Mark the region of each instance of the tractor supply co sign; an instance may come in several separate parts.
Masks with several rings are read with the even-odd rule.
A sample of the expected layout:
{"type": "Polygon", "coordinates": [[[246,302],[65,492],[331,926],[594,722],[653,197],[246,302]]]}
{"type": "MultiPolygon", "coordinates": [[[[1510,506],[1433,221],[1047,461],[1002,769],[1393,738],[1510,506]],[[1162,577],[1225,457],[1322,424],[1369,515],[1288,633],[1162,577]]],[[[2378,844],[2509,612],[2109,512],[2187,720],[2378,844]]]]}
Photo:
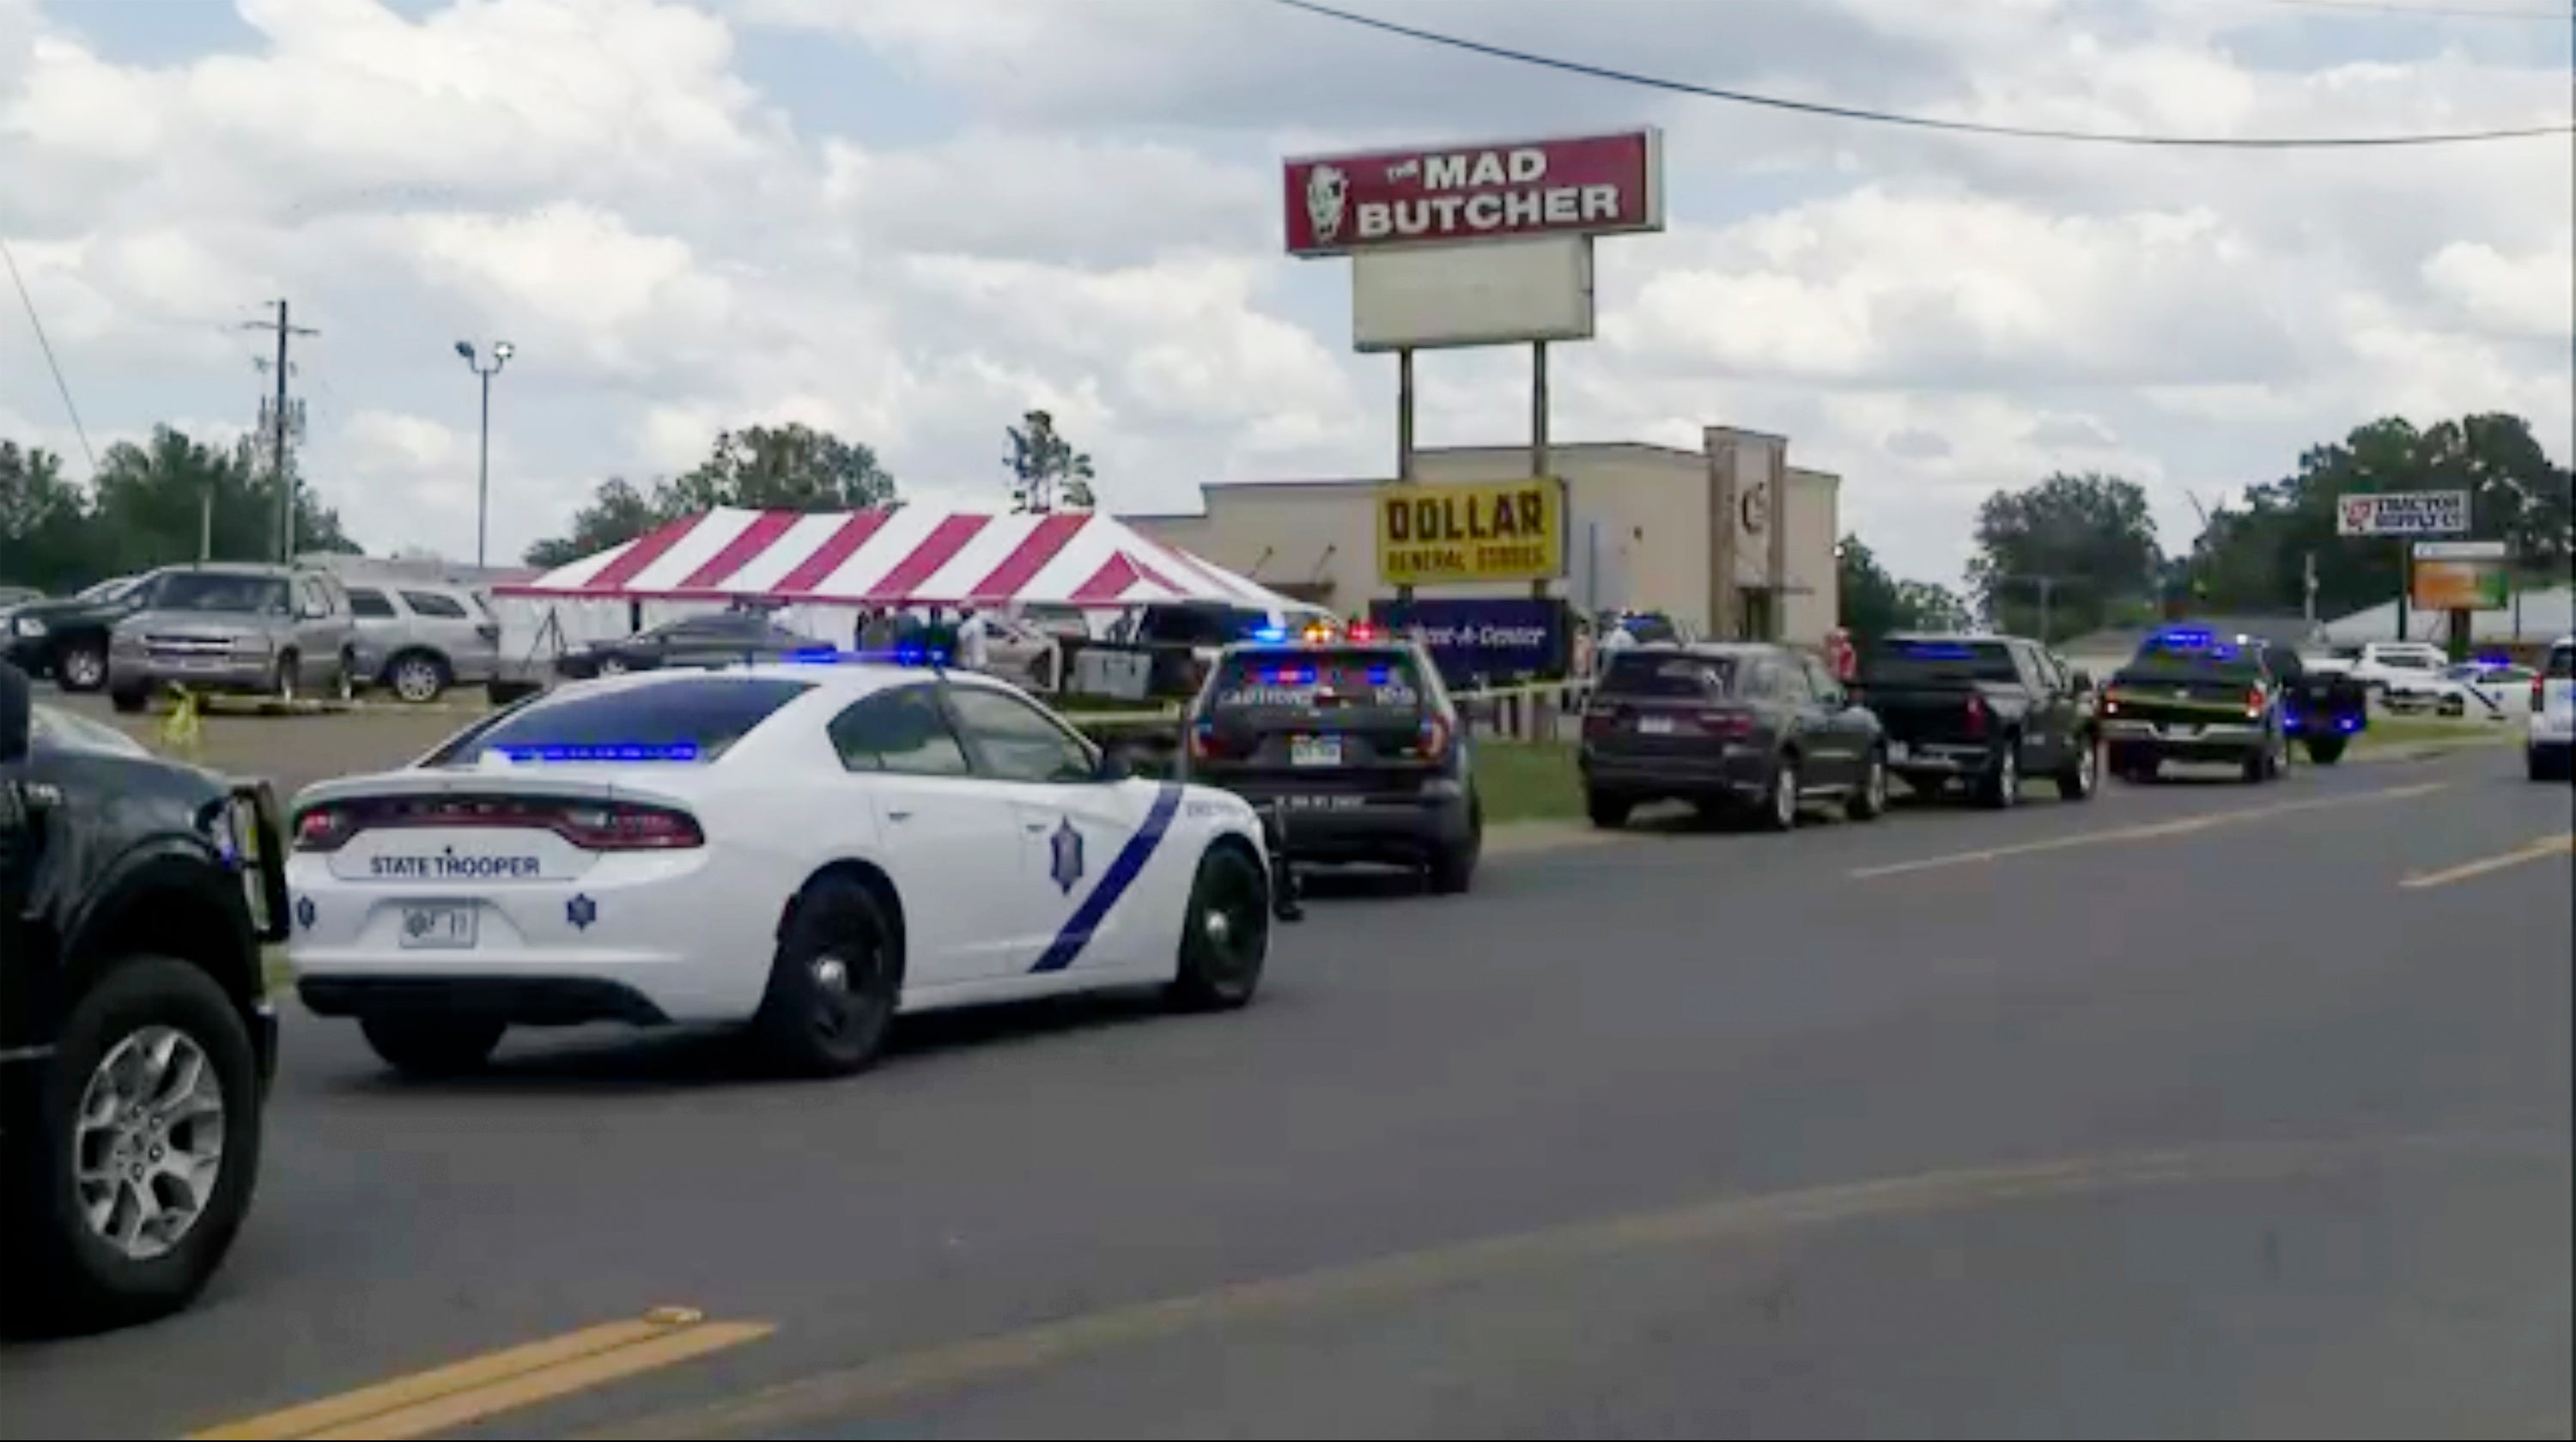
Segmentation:
{"type": "Polygon", "coordinates": [[[2426,536],[2464,533],[2470,529],[2469,493],[2462,491],[2347,495],[2338,499],[2338,535],[2363,537],[2426,536]]]}
{"type": "Polygon", "coordinates": [[[1550,477],[1496,483],[1386,486],[1375,497],[1378,571],[1382,584],[1397,586],[1552,579],[1564,571],[1564,487],[1561,479],[1550,477]]]}
{"type": "Polygon", "coordinates": [[[1663,228],[1659,131],[1649,128],[1616,134],[1295,159],[1285,163],[1287,252],[1297,256],[1319,256],[1419,244],[1453,244],[1484,239],[1655,231],[1663,228]]]}

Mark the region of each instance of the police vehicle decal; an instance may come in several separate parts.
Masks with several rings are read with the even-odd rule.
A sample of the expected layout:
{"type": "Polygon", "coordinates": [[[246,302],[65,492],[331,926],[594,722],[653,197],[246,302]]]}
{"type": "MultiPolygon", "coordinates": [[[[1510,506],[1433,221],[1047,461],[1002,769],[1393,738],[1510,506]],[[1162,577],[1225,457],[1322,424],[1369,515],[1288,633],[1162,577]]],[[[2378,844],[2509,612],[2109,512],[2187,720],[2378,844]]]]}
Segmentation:
{"type": "Polygon", "coordinates": [[[1064,818],[1050,840],[1050,877],[1067,897],[1084,874],[1085,862],[1083,837],[1068,818],[1064,818]]]}
{"type": "Polygon", "coordinates": [[[1180,806],[1184,788],[1175,782],[1161,785],[1140,829],[1125,843],[1096,884],[1032,968],[1033,974],[1063,971],[1077,960],[1099,925],[1142,872],[1163,841],[1180,806]]]}

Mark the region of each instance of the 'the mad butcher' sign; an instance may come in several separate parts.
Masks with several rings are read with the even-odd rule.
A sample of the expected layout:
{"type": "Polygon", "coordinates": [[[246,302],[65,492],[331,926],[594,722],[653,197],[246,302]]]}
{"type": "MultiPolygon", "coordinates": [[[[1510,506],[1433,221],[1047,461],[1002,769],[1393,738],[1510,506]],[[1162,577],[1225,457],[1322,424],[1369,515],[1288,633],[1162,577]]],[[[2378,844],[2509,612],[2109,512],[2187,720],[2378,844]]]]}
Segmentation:
{"type": "Polygon", "coordinates": [[[1414,244],[1455,244],[1482,239],[1652,231],[1663,228],[1659,132],[1644,129],[1611,135],[1401,150],[1289,160],[1285,167],[1287,250],[1294,255],[1321,256],[1414,244]]]}

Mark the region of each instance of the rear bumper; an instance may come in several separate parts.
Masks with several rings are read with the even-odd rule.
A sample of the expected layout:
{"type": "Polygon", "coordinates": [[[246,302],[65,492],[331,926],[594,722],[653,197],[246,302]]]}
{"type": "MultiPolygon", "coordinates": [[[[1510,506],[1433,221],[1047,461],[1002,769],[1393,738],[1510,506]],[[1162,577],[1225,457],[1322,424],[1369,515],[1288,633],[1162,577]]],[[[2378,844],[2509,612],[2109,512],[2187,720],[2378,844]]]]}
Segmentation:
{"type": "Polygon", "coordinates": [[[2181,760],[2239,759],[2261,751],[2271,742],[2269,729],[2261,725],[2162,723],[2132,720],[2107,720],[2102,723],[2102,738],[2107,747],[2181,760]]]}
{"type": "Polygon", "coordinates": [[[1588,789],[1639,798],[1660,797],[1754,801],[1768,793],[1771,766],[1768,754],[1749,746],[1734,746],[1699,754],[1656,755],[1606,751],[1587,745],[1579,754],[1579,768],[1588,789]]]}
{"type": "Polygon", "coordinates": [[[385,973],[368,975],[317,975],[298,979],[298,995],[307,1009],[322,1017],[471,1018],[524,1026],[563,1026],[607,1021],[649,1026],[666,1024],[672,1019],[639,990],[620,981],[595,977],[405,975],[385,973]]]}
{"type": "Polygon", "coordinates": [[[1888,770],[1908,782],[1980,777],[1996,765],[1996,749],[1985,742],[1915,741],[1892,737],[1888,746],[1888,770]]]}
{"type": "Polygon", "coordinates": [[[1469,804],[1463,791],[1441,796],[1329,796],[1313,798],[1249,797],[1266,811],[1275,810],[1281,817],[1293,861],[1300,862],[1363,860],[1388,855],[1423,856],[1447,846],[1465,843],[1471,832],[1469,804]]]}

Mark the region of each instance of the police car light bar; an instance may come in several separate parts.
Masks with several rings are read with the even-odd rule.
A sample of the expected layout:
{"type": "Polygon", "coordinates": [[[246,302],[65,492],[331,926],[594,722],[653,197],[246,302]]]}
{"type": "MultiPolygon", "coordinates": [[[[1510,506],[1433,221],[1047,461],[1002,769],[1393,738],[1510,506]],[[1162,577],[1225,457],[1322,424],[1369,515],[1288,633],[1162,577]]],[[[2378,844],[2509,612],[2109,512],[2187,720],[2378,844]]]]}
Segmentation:
{"type": "Polygon", "coordinates": [[[826,646],[795,651],[782,658],[786,664],[814,665],[867,664],[939,668],[949,664],[949,652],[943,649],[912,646],[873,650],[844,650],[826,646]]]}

